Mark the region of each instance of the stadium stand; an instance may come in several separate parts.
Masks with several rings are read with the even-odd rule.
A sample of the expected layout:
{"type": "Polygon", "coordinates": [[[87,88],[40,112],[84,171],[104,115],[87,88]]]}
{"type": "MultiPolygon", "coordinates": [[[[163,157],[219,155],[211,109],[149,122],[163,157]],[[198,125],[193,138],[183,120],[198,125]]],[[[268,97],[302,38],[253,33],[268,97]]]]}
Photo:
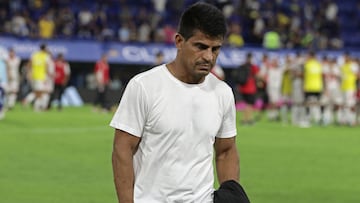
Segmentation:
{"type": "MultiPolygon", "coordinates": [[[[49,1],[37,0],[10,0],[0,2],[0,20],[5,25],[0,28],[0,36],[15,36],[24,38],[59,39],[77,39],[130,42],[157,42],[168,43],[172,42],[171,34],[175,33],[177,21],[181,11],[196,0],[183,0],[175,1],[159,0],[155,1],[149,0],[97,0],[93,1],[79,0],[53,0],[49,1]]],[[[360,47],[360,31],[359,27],[360,17],[360,3],[355,0],[340,1],[342,0],[308,1],[293,0],[289,1],[281,0],[207,0],[222,9],[228,20],[229,24],[238,23],[241,27],[241,33],[246,46],[261,47],[264,33],[269,29],[273,29],[280,33],[283,48],[309,48],[324,49],[355,48],[360,47]]]]}

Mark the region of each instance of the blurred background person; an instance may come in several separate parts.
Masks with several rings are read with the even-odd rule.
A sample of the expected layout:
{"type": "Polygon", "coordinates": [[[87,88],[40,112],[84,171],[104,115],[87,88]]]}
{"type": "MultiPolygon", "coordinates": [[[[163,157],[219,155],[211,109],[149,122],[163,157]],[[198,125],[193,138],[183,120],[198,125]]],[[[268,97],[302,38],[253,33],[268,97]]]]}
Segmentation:
{"type": "Polygon", "coordinates": [[[160,65],[164,63],[164,53],[162,51],[158,51],[155,56],[155,66],[156,66],[160,65]]]}
{"type": "Polygon", "coordinates": [[[98,106],[100,106],[100,110],[108,112],[107,111],[109,110],[107,105],[106,102],[106,95],[110,81],[110,70],[109,65],[107,59],[107,54],[102,54],[102,55],[101,59],[96,62],[95,66],[94,71],[96,82],[96,95],[93,105],[94,103],[94,109],[95,111],[99,110],[98,106]]]}
{"type": "MultiPolygon", "coordinates": [[[[358,126],[360,123],[360,71],[359,69],[358,73],[356,85],[357,90],[356,93],[356,100],[357,98],[356,107],[356,121],[358,126]]],[[[356,61],[358,66],[360,67],[360,58],[356,58],[358,59],[356,61]]]]}
{"type": "Polygon", "coordinates": [[[21,60],[16,54],[13,48],[9,48],[9,55],[7,59],[6,60],[7,69],[8,77],[8,81],[7,100],[6,104],[8,109],[12,109],[14,107],[17,100],[17,97],[19,89],[20,81],[19,72],[19,68],[21,61],[21,60]]]}
{"type": "Polygon", "coordinates": [[[51,65],[51,58],[47,50],[46,44],[40,44],[40,50],[36,51],[32,54],[29,62],[30,64],[30,78],[32,86],[32,91],[26,97],[24,101],[24,105],[30,104],[34,99],[34,111],[42,111],[46,109],[48,100],[46,93],[46,83],[48,72],[48,70],[51,65]]]}
{"type": "Polygon", "coordinates": [[[269,57],[267,53],[263,53],[261,61],[259,65],[260,66],[259,77],[256,78],[256,89],[257,87],[256,99],[261,101],[261,104],[260,109],[256,117],[256,120],[261,120],[263,115],[267,113],[267,110],[269,106],[269,96],[267,90],[267,83],[268,75],[267,77],[269,67],[271,66],[271,62],[269,57]]]}
{"type": "Polygon", "coordinates": [[[344,63],[341,67],[341,73],[342,77],[341,88],[343,96],[343,104],[340,112],[339,113],[340,124],[354,126],[356,123],[356,116],[355,112],[356,100],[356,82],[358,75],[359,69],[358,64],[355,63],[348,52],[347,51],[344,55],[344,63]]]}
{"type": "Polygon", "coordinates": [[[213,68],[212,68],[210,72],[214,75],[220,80],[225,80],[225,73],[223,69],[220,65],[216,64],[215,64],[213,68]]]}
{"type": "Polygon", "coordinates": [[[55,36],[56,26],[54,19],[54,14],[53,10],[48,10],[45,14],[41,16],[38,22],[39,36],[40,38],[45,39],[49,39],[54,37],[55,36]]]}
{"type": "Polygon", "coordinates": [[[266,90],[269,97],[268,118],[271,121],[279,121],[280,119],[280,115],[281,95],[281,85],[283,76],[283,72],[284,68],[280,66],[279,61],[275,58],[271,60],[271,65],[267,67],[267,81],[266,90]]]}
{"type": "Polygon", "coordinates": [[[259,68],[254,63],[253,65],[252,58],[253,56],[251,52],[250,52],[246,54],[246,56],[245,63],[241,65],[238,69],[243,69],[247,68],[248,69],[248,73],[242,72],[242,74],[248,74],[245,84],[238,84],[238,90],[240,93],[244,102],[245,102],[245,107],[242,120],[242,124],[246,125],[250,125],[254,124],[254,108],[256,97],[257,90],[256,85],[256,77],[260,77],[259,72],[259,68]]]}
{"type": "Polygon", "coordinates": [[[231,22],[229,26],[230,30],[229,29],[229,34],[227,38],[227,43],[232,47],[243,47],[244,45],[244,40],[241,34],[241,26],[239,22],[231,22]]]}
{"type": "Polygon", "coordinates": [[[288,123],[290,119],[288,117],[288,113],[291,108],[292,103],[291,99],[292,89],[292,83],[291,70],[291,66],[292,60],[290,54],[286,55],[285,61],[283,65],[284,66],[283,70],[283,74],[281,84],[281,91],[282,103],[280,108],[281,115],[281,119],[284,124],[288,123]]]}
{"type": "Polygon", "coordinates": [[[273,50],[280,49],[282,46],[280,34],[277,32],[275,28],[271,27],[270,27],[267,32],[264,33],[263,42],[263,47],[266,49],[273,50]]]}
{"type": "Polygon", "coordinates": [[[320,101],[321,95],[323,91],[323,76],[322,65],[316,57],[314,51],[309,51],[307,59],[304,64],[304,83],[303,85],[305,98],[306,118],[306,123],[310,125],[312,121],[316,123],[316,124],[320,124],[321,114],[320,101]]]}
{"type": "Polygon", "coordinates": [[[58,54],[54,63],[55,68],[54,77],[54,83],[55,85],[53,93],[51,95],[50,101],[48,107],[50,109],[52,105],[52,101],[55,99],[57,102],[57,106],[58,110],[62,110],[62,101],[61,103],[62,96],[70,78],[71,71],[69,63],[64,59],[64,55],[61,53],[59,54],[58,54]]]}
{"type": "MultiPolygon", "coordinates": [[[[28,104],[30,104],[26,101],[26,97],[29,97],[30,94],[32,94],[32,97],[36,98],[35,97],[34,93],[32,92],[31,85],[31,75],[30,60],[28,60],[24,62],[20,68],[20,88],[19,95],[22,102],[23,107],[24,106],[28,104]]],[[[28,99],[29,101],[31,100],[29,99],[28,99]]],[[[32,98],[31,102],[33,100],[32,98]]]]}
{"type": "Polygon", "coordinates": [[[2,120],[5,116],[5,111],[6,91],[7,86],[8,78],[7,70],[5,61],[1,55],[0,56],[0,120],[2,120]]]}
{"type": "Polygon", "coordinates": [[[301,53],[296,53],[295,57],[292,62],[290,68],[291,75],[292,81],[292,90],[291,99],[292,103],[291,112],[291,117],[292,123],[293,125],[297,125],[302,127],[306,127],[307,125],[305,119],[304,97],[303,80],[303,71],[304,59],[301,53]]]}
{"type": "Polygon", "coordinates": [[[330,59],[326,56],[324,56],[322,62],[323,71],[324,79],[324,91],[321,98],[321,103],[324,109],[322,117],[322,121],[323,125],[328,125],[334,123],[334,115],[336,115],[342,102],[342,97],[340,85],[341,81],[341,74],[340,69],[336,61],[336,58],[330,59]]]}
{"type": "Polygon", "coordinates": [[[54,88],[55,66],[53,54],[48,50],[47,50],[50,59],[48,65],[46,77],[45,84],[45,91],[43,96],[43,100],[44,104],[45,105],[44,110],[48,110],[49,105],[51,96],[53,94],[54,90],[54,88]]]}

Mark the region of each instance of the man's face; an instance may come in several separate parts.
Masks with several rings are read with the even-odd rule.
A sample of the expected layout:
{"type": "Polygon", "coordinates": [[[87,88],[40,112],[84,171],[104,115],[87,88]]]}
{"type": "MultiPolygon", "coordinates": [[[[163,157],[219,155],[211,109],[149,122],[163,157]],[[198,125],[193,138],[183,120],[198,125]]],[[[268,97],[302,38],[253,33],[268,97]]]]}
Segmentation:
{"type": "Polygon", "coordinates": [[[180,34],[177,34],[175,39],[176,41],[176,45],[178,49],[178,53],[181,61],[180,62],[182,66],[186,80],[186,82],[193,83],[201,83],[205,77],[210,71],[215,64],[218,55],[223,42],[223,37],[210,37],[199,31],[196,31],[193,36],[186,41],[180,34]]]}

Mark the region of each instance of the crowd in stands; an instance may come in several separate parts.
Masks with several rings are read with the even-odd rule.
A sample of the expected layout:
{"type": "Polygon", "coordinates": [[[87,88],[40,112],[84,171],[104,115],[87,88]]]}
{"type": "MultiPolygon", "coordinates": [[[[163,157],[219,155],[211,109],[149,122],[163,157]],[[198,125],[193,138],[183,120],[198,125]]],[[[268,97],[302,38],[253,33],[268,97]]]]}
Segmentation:
{"type": "MultiPolygon", "coordinates": [[[[183,9],[197,0],[178,0],[174,1],[160,0],[96,0],[92,1],[82,0],[52,0],[48,1],[40,0],[9,0],[0,2],[0,22],[4,25],[0,27],[0,35],[5,35],[29,38],[52,39],[82,39],[112,41],[146,43],[150,42],[173,43],[177,22],[183,9]]],[[[301,48],[324,49],[337,49],[343,47],[343,39],[341,38],[338,14],[338,4],[331,0],[318,1],[284,0],[206,0],[222,10],[226,17],[229,25],[228,46],[241,47],[245,45],[262,46],[269,48],[301,48]]]]}

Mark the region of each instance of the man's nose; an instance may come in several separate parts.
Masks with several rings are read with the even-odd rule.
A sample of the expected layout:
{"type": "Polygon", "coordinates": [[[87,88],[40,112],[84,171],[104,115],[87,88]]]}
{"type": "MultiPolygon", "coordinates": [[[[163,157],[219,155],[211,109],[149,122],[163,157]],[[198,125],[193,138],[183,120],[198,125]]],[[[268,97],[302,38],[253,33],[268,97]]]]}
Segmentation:
{"type": "Polygon", "coordinates": [[[207,48],[209,49],[204,50],[203,58],[208,61],[211,62],[213,61],[214,55],[211,48],[207,48]]]}

